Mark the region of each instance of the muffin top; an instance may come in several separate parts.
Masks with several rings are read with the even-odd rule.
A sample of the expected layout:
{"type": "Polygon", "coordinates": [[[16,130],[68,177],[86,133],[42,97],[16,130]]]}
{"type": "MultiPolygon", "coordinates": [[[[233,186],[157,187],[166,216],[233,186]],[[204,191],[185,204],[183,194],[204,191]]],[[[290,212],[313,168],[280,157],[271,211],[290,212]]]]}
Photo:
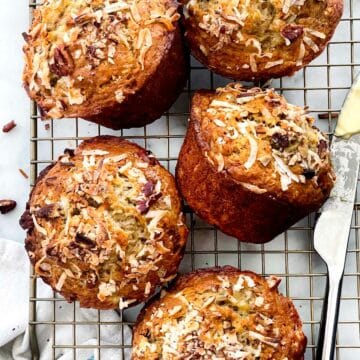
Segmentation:
{"type": "Polygon", "coordinates": [[[69,300],[79,300],[82,306],[103,308],[124,307],[139,302],[151,295],[157,286],[176,274],[178,264],[181,258],[187,235],[187,229],[184,223],[180,200],[172,177],[153,157],[136,145],[115,137],[99,137],[83,142],[75,152],[68,151],[49,169],[38,180],[30,197],[28,209],[22,219],[22,226],[29,229],[26,246],[37,273],[56,290],[69,300]]]}
{"type": "Polygon", "coordinates": [[[208,65],[216,71],[241,80],[248,80],[252,78],[266,78],[285,75],[281,72],[291,72],[305,65],[322,51],[325,45],[332,35],[341,16],[343,4],[343,0],[271,0],[267,1],[255,0],[183,0],[186,29],[188,37],[196,56],[202,60],[206,58],[208,65]]]}
{"type": "Polygon", "coordinates": [[[277,288],[280,280],[274,277],[265,279],[251,272],[242,272],[232,267],[204,269],[182,276],[171,290],[142,311],[134,330],[133,345],[133,359],[159,359],[159,355],[164,359],[246,359],[301,359],[305,350],[306,338],[303,333],[300,319],[291,301],[278,293],[277,288]]]}
{"type": "MultiPolygon", "coordinates": [[[[196,122],[196,129],[199,143],[202,145],[205,157],[218,172],[225,172],[248,189],[261,194],[267,192],[277,194],[277,197],[291,199],[300,191],[316,197],[321,194],[321,188],[326,182],[326,188],[332,187],[334,176],[330,162],[330,156],[328,139],[322,132],[313,126],[314,119],[308,115],[303,108],[289,104],[286,99],[270,89],[263,90],[259,88],[244,88],[239,83],[228,84],[225,88],[218,88],[215,93],[204,91],[198,92],[194,98],[192,108],[192,116],[196,122]]],[[[303,200],[307,200],[306,195],[303,200]]]]}
{"type": "Polygon", "coordinates": [[[124,102],[126,97],[142,87],[148,77],[155,71],[166,49],[166,45],[176,27],[176,23],[180,16],[177,12],[177,3],[172,0],[151,1],[141,0],[47,0],[35,10],[33,22],[28,34],[23,34],[27,43],[24,47],[25,57],[25,67],[23,77],[25,87],[32,98],[37,101],[45,118],[55,118],[80,116],[89,104],[94,108],[98,105],[105,106],[124,102]]]}

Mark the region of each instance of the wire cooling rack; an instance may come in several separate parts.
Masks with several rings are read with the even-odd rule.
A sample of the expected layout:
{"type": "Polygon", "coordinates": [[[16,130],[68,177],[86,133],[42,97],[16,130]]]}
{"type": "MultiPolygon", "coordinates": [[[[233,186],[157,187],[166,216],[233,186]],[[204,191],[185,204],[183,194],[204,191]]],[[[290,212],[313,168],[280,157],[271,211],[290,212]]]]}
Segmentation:
{"type": "MultiPolygon", "coordinates": [[[[279,290],[292,298],[302,318],[308,341],[305,359],[314,359],[326,277],[326,268],[313,248],[312,240],[315,215],[309,216],[266,245],[254,245],[241,243],[206,224],[189,210],[185,209],[187,221],[191,229],[185,255],[179,272],[186,272],[202,267],[230,264],[266,275],[274,274],[283,279],[279,290]]],[[[31,274],[30,299],[30,335],[33,360],[39,358],[39,337],[46,341],[52,355],[45,359],[57,359],[66,353],[66,359],[90,360],[95,359],[128,359],[131,348],[130,329],[141,306],[116,314],[116,320],[110,320],[107,311],[80,310],[77,303],[67,304],[64,300],[48,290],[42,291],[43,283],[31,274]],[[108,332],[111,327],[117,343],[106,343],[103,338],[104,331],[108,332]],[[84,330],[94,340],[83,343],[84,330]]],[[[163,165],[173,173],[186,128],[191,95],[197,88],[214,88],[227,84],[228,80],[213,74],[192,59],[190,79],[187,86],[172,108],[154,123],[143,128],[118,131],[112,131],[79,119],[67,119],[47,122],[48,126],[40,120],[35,105],[31,104],[31,180],[33,184],[39,172],[56,158],[67,147],[75,147],[84,138],[101,134],[113,134],[127,138],[154,152],[163,165]]],[[[271,85],[284,94],[290,102],[307,107],[317,120],[316,125],[331,136],[335,126],[337,116],[345,96],[360,67],[360,0],[345,0],[345,11],[335,35],[323,54],[309,66],[292,77],[273,81],[271,85]]],[[[336,359],[360,359],[360,191],[358,191],[353,217],[343,287],[337,338],[336,359]]],[[[30,16],[37,3],[30,2],[30,16]]]]}

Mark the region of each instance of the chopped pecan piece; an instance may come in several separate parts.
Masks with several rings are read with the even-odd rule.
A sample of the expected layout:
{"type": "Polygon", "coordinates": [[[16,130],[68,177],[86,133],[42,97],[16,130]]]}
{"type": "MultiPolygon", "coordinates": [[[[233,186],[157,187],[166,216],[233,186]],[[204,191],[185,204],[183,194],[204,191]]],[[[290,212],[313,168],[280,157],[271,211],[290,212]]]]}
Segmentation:
{"type": "Polygon", "coordinates": [[[34,227],[34,225],[32,217],[29,210],[27,209],[22,215],[19,222],[20,226],[25,230],[32,230],[34,227]]]}
{"type": "Polygon", "coordinates": [[[22,32],[22,36],[26,43],[29,43],[31,39],[31,37],[28,33],[24,32],[22,32]]]}
{"type": "Polygon", "coordinates": [[[319,155],[322,155],[326,150],[327,152],[328,147],[327,142],[324,140],[320,140],[319,144],[318,145],[318,151],[319,155]]]}
{"type": "Polygon", "coordinates": [[[67,48],[63,45],[59,45],[59,46],[55,48],[54,57],[54,63],[49,66],[51,72],[59,76],[67,76],[73,73],[75,66],[73,59],[67,48]]]}
{"type": "Polygon", "coordinates": [[[13,210],[16,206],[16,201],[12,200],[0,200],[0,212],[1,214],[5,214],[13,210]]]}
{"type": "Polygon", "coordinates": [[[284,135],[279,133],[275,133],[272,135],[271,142],[271,146],[276,149],[282,151],[287,147],[289,146],[289,139],[287,135],[284,135]]]}
{"type": "Polygon", "coordinates": [[[315,175],[315,171],[311,169],[305,169],[303,172],[303,174],[307,180],[311,180],[315,175]]]}
{"type": "Polygon", "coordinates": [[[72,157],[76,154],[75,153],[74,149],[65,148],[64,150],[64,154],[66,154],[70,156],[71,157],[72,157]]]}
{"type": "Polygon", "coordinates": [[[11,121],[3,126],[2,130],[4,133],[8,133],[9,132],[14,128],[16,127],[16,124],[14,120],[11,121]]]}
{"type": "Polygon", "coordinates": [[[281,31],[282,36],[292,42],[298,38],[303,34],[303,27],[299,25],[293,24],[287,24],[281,31]]]}
{"type": "Polygon", "coordinates": [[[148,197],[153,194],[154,188],[154,183],[150,181],[148,181],[144,186],[142,190],[142,191],[146,197],[148,197]]]}
{"type": "Polygon", "coordinates": [[[48,204],[50,205],[45,205],[45,206],[36,211],[36,216],[40,218],[50,219],[53,218],[59,217],[60,215],[57,208],[56,204],[48,204]]]}

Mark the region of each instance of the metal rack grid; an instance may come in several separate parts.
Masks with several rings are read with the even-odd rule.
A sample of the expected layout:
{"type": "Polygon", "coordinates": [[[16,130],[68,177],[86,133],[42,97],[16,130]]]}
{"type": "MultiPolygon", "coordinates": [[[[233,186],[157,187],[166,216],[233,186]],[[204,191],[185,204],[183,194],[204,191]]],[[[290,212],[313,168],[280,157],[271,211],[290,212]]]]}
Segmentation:
{"type": "MultiPolygon", "coordinates": [[[[179,272],[185,272],[201,267],[230,264],[266,275],[274,274],[283,279],[279,290],[292,298],[303,320],[305,333],[309,339],[305,359],[314,359],[326,277],[326,268],[314,250],[312,242],[314,215],[304,219],[268,244],[258,245],[240,243],[205,223],[186,208],[187,222],[191,229],[185,254],[179,272]]],[[[67,359],[110,359],[109,350],[114,358],[128,359],[131,348],[130,330],[140,306],[117,314],[112,313],[110,321],[107,311],[81,310],[76,303],[68,304],[60,297],[51,292],[42,292],[42,282],[32,274],[30,280],[30,338],[34,360],[39,357],[37,337],[47,335],[47,345],[51,350],[53,360],[67,352],[67,359]],[[116,344],[104,343],[102,336],[111,326],[118,335],[116,344]],[[82,343],[82,330],[91,333],[95,340],[90,343],[82,343]],[[60,340],[58,335],[60,331],[68,335],[60,340]]],[[[226,84],[228,80],[213,74],[192,59],[191,74],[188,84],[178,100],[167,113],[154,123],[144,128],[119,131],[112,131],[79,119],[67,119],[49,122],[50,128],[46,130],[43,122],[39,118],[35,104],[31,103],[31,180],[33,184],[39,172],[57,157],[65,147],[74,147],[84,138],[101,134],[115,134],[131,140],[153,151],[163,165],[173,172],[186,127],[190,97],[195,89],[202,88],[214,88],[226,84]]],[[[345,12],[334,37],[322,55],[306,68],[292,77],[273,81],[271,85],[285,95],[289,101],[300,105],[309,106],[309,110],[317,120],[317,125],[331,136],[343,100],[360,67],[360,0],[345,0],[345,12]]],[[[360,359],[360,191],[354,209],[344,282],[338,329],[336,355],[337,359],[360,359]]],[[[37,3],[29,0],[30,16],[37,3]]]]}

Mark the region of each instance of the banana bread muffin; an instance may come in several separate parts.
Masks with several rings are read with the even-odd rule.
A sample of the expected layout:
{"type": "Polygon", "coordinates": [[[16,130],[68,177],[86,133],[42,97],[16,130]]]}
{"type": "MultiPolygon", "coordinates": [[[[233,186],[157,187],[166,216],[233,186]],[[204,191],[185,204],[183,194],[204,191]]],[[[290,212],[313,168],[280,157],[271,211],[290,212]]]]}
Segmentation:
{"type": "Polygon", "coordinates": [[[114,129],[142,126],[156,119],[171,106],[186,82],[188,56],[184,50],[178,21],[180,16],[177,11],[178,3],[174,0],[147,1],[143,0],[46,0],[43,5],[38,6],[34,13],[34,18],[28,34],[23,34],[27,43],[24,47],[25,57],[25,67],[23,77],[25,87],[30,97],[38,103],[43,118],[81,117],[114,129]]]}
{"type": "Polygon", "coordinates": [[[201,62],[215,72],[234,79],[251,81],[278,77],[290,75],[307,64],[321,53],[332,36],[341,17],[343,9],[343,0],[234,0],[182,0],[184,7],[184,20],[186,31],[186,36],[193,54],[201,62]]]}
{"type": "Polygon", "coordinates": [[[187,230],[181,210],[181,202],[172,175],[160,165],[156,159],[139,146],[119,138],[107,136],[101,136],[84,141],[75,151],[66,150],[56,163],[50,166],[40,175],[30,196],[27,209],[21,219],[20,224],[27,230],[26,249],[37,274],[56,291],[63,295],[69,301],[79,300],[81,306],[101,309],[122,308],[139,303],[152,295],[156,287],[175,276],[184,250],[187,236],[187,230]]]}
{"type": "Polygon", "coordinates": [[[213,91],[200,91],[195,94],[192,103],[190,124],[179,157],[176,174],[178,184],[182,195],[197,214],[226,233],[236,237],[241,241],[259,243],[267,242],[309,213],[318,209],[327,198],[333,186],[335,176],[331,167],[328,138],[313,126],[314,119],[309,116],[304,109],[287,103],[285,98],[270,89],[245,88],[238,84],[231,84],[213,91]]]}
{"type": "Polygon", "coordinates": [[[183,359],[213,359],[242,360],[249,359],[302,360],[306,345],[306,338],[302,331],[302,324],[298,314],[290,299],[279,294],[277,288],[280,280],[274,277],[265,279],[251,272],[244,272],[229,266],[221,268],[202,269],[180,277],[172,289],[161,298],[143,309],[134,330],[132,360],[183,359]]]}

